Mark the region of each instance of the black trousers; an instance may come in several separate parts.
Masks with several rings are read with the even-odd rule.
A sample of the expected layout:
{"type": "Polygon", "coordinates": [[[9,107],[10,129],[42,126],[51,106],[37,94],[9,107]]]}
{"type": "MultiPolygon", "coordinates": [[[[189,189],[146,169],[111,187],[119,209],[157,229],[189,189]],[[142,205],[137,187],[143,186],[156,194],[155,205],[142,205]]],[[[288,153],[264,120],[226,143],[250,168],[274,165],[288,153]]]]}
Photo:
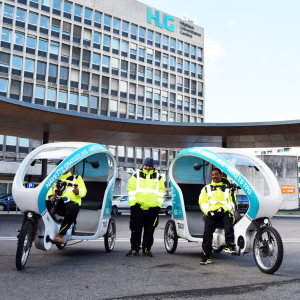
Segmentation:
{"type": "Polygon", "coordinates": [[[158,216],[160,208],[158,207],[151,208],[148,210],[141,210],[139,203],[134,206],[130,207],[131,214],[130,219],[131,241],[130,239],[131,245],[131,249],[136,250],[140,250],[141,241],[141,237],[143,228],[144,228],[143,241],[142,245],[143,251],[150,251],[153,244],[154,239],[153,237],[155,229],[158,224],[158,216]]]}
{"type": "Polygon", "coordinates": [[[57,205],[56,212],[57,215],[64,216],[64,219],[59,231],[60,234],[65,235],[66,235],[67,230],[69,229],[73,222],[75,222],[79,211],[79,208],[77,204],[73,202],[64,203],[63,200],[60,200],[57,205]]]}
{"type": "Polygon", "coordinates": [[[223,224],[225,228],[225,235],[226,243],[233,243],[234,241],[233,219],[229,214],[228,212],[223,213],[223,214],[212,217],[207,217],[206,215],[205,222],[204,236],[203,239],[202,248],[205,255],[209,255],[210,256],[212,252],[212,246],[213,234],[218,224],[223,223],[223,224]]]}

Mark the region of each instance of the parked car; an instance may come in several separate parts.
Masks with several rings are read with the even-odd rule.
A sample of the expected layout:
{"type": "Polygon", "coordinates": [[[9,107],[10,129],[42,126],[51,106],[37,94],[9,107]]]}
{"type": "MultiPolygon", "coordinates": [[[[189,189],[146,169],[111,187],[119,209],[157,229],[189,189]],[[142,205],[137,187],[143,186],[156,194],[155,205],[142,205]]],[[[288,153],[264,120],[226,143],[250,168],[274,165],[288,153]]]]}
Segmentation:
{"type": "Polygon", "coordinates": [[[130,208],[128,202],[128,196],[115,196],[113,197],[112,206],[112,215],[120,215],[123,213],[130,213],[130,208]]]}
{"type": "Polygon", "coordinates": [[[161,214],[163,213],[170,216],[171,214],[172,216],[172,198],[164,198],[164,201],[159,213],[161,214]]]}
{"type": "Polygon", "coordinates": [[[246,213],[249,207],[249,200],[247,196],[245,195],[237,195],[238,204],[238,208],[239,212],[244,214],[245,213],[246,213]]]}
{"type": "Polygon", "coordinates": [[[4,211],[7,210],[8,204],[9,202],[9,210],[16,210],[16,203],[14,201],[12,194],[10,193],[11,194],[6,194],[1,196],[0,201],[0,211],[4,211]]]}

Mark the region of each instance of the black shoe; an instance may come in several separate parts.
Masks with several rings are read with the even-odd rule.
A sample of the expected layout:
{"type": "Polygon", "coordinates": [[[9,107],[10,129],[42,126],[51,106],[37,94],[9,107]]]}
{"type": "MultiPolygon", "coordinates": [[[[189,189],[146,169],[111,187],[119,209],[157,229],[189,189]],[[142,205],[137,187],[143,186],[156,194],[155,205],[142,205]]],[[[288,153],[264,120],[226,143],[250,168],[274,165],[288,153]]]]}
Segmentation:
{"type": "Polygon", "coordinates": [[[225,246],[225,251],[226,253],[237,254],[236,245],[233,243],[228,243],[226,247],[225,246]]]}
{"type": "Polygon", "coordinates": [[[151,251],[144,251],[142,255],[145,256],[149,257],[153,257],[153,255],[151,251]]]}
{"type": "Polygon", "coordinates": [[[134,250],[130,250],[126,255],[127,257],[132,256],[139,256],[139,251],[134,250]]]}
{"type": "Polygon", "coordinates": [[[200,262],[201,265],[204,265],[211,264],[211,260],[210,256],[205,255],[203,254],[202,260],[200,262]]]}

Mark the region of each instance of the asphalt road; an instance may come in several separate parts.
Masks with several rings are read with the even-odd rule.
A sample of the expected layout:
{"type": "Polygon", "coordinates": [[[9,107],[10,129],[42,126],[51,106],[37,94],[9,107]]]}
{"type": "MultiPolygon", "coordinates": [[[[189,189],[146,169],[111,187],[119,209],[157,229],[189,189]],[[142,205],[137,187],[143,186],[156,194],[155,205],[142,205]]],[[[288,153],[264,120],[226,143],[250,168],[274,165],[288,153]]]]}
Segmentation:
{"type": "Polygon", "coordinates": [[[128,226],[129,215],[115,216],[117,227],[117,241],[114,251],[110,253],[105,252],[103,241],[85,242],[59,250],[54,247],[46,253],[33,247],[24,271],[17,271],[15,267],[15,254],[17,243],[15,238],[17,234],[15,230],[20,228],[22,217],[16,216],[0,215],[0,295],[1,300],[12,299],[139,299],[261,299],[300,299],[300,256],[298,248],[300,244],[300,218],[284,217],[274,217],[272,221],[273,225],[280,233],[284,242],[284,258],[281,268],[273,275],[265,275],[257,268],[252,254],[236,257],[224,253],[212,255],[212,265],[203,266],[199,265],[201,258],[201,245],[196,243],[190,243],[180,240],[176,253],[171,255],[166,252],[162,241],[164,226],[169,217],[165,216],[160,216],[160,223],[155,233],[156,242],[153,247],[154,258],[141,257],[125,257],[126,252],[130,249],[129,239],[130,233],[128,226]]]}

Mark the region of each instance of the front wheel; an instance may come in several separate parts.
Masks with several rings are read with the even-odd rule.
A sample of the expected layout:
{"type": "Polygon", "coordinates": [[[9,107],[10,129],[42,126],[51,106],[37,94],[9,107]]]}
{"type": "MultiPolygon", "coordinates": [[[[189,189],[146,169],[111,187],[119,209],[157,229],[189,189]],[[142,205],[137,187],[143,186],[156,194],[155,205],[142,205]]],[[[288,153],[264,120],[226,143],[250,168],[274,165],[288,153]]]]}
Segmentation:
{"type": "Polygon", "coordinates": [[[261,228],[262,242],[260,242],[258,236],[257,238],[257,234],[254,239],[253,246],[253,253],[255,261],[259,269],[264,273],[271,274],[277,271],[282,263],[284,250],[283,249],[283,245],[282,240],[277,230],[270,226],[266,226],[261,228]]]}
{"type": "Polygon", "coordinates": [[[16,257],[16,266],[18,270],[22,270],[24,268],[27,261],[32,244],[33,240],[32,241],[33,225],[32,221],[28,220],[27,220],[24,224],[19,235],[17,248],[16,257]]]}
{"type": "Polygon", "coordinates": [[[178,242],[178,235],[177,235],[175,222],[173,220],[169,220],[166,224],[164,232],[164,242],[166,250],[168,253],[173,254],[176,250],[178,242]]]}
{"type": "Polygon", "coordinates": [[[115,245],[116,235],[116,225],[114,220],[110,218],[106,234],[104,235],[104,239],[105,249],[108,253],[109,252],[113,251],[115,245]]]}

